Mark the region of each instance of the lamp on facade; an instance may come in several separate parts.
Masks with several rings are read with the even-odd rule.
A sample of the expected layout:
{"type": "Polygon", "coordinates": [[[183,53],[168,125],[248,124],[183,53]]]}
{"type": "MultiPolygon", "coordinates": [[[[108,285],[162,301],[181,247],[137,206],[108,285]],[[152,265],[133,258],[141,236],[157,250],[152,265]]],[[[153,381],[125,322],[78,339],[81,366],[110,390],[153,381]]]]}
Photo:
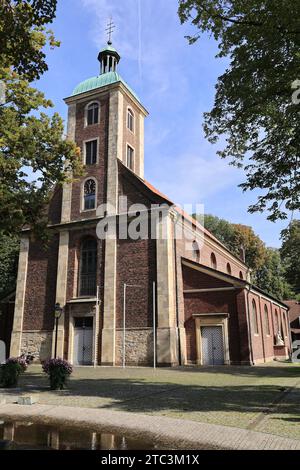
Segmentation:
{"type": "Polygon", "coordinates": [[[58,326],[59,320],[62,314],[63,310],[60,305],[60,303],[56,303],[55,305],[55,309],[54,313],[55,317],[55,345],[54,358],[58,357],[57,356],[57,350],[58,332],[58,326]]]}

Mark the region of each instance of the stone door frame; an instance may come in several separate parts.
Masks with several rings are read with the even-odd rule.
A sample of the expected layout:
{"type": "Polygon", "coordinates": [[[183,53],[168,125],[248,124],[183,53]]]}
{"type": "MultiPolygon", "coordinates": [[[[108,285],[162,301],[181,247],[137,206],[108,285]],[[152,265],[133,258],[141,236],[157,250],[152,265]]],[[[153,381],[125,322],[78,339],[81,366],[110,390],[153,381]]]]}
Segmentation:
{"type": "Polygon", "coordinates": [[[193,316],[195,320],[196,344],[196,355],[197,353],[196,361],[197,365],[203,366],[202,340],[201,327],[213,327],[218,326],[222,328],[223,340],[224,361],[224,365],[230,365],[229,341],[228,328],[228,323],[229,313],[211,313],[209,314],[194,314],[193,316]]]}

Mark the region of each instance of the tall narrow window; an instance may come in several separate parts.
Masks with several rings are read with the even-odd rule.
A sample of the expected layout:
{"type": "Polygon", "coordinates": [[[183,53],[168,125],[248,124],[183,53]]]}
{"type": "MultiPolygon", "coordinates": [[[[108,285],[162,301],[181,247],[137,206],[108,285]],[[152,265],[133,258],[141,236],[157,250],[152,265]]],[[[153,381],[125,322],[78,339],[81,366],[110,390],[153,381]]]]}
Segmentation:
{"type": "Polygon", "coordinates": [[[266,305],[265,305],[264,309],[265,323],[265,327],[266,335],[270,336],[270,327],[269,318],[268,309],[266,305]]]}
{"type": "Polygon", "coordinates": [[[127,114],[127,127],[130,131],[134,132],[134,114],[132,110],[130,109],[128,109],[127,114]]]}
{"type": "Polygon", "coordinates": [[[97,242],[94,238],[89,238],[84,240],[81,246],[80,259],[80,268],[79,291],[79,296],[96,296],[96,289],[97,281],[96,277],[97,269],[97,242]]]}
{"type": "Polygon", "coordinates": [[[254,333],[257,334],[259,333],[258,328],[257,310],[255,300],[253,300],[252,305],[252,321],[254,333]]]}
{"type": "Polygon", "coordinates": [[[85,143],[85,164],[87,165],[91,165],[96,164],[97,160],[97,154],[98,142],[97,140],[93,140],[85,143]]]}
{"type": "Polygon", "coordinates": [[[275,334],[276,336],[279,331],[279,319],[277,310],[275,310],[275,323],[274,321],[275,325],[274,326],[275,330],[275,334]]]}
{"type": "Polygon", "coordinates": [[[213,269],[217,269],[217,262],[216,257],[214,253],[211,253],[211,268],[213,269]]]}
{"type": "Polygon", "coordinates": [[[127,167],[132,170],[134,170],[134,149],[130,146],[128,144],[127,149],[127,167]]]}
{"type": "Polygon", "coordinates": [[[99,120],[99,104],[97,103],[91,103],[88,107],[87,109],[86,120],[87,125],[89,125],[98,124],[99,120]]]}
{"type": "Polygon", "coordinates": [[[282,326],[283,336],[284,334],[283,339],[286,335],[287,337],[286,326],[286,321],[285,314],[283,311],[282,316],[282,326]]]}
{"type": "Polygon", "coordinates": [[[84,187],[84,210],[90,210],[95,209],[96,205],[96,184],[94,180],[90,179],[85,182],[84,187]]]}
{"type": "Polygon", "coordinates": [[[227,271],[227,274],[231,275],[232,273],[231,267],[230,263],[227,263],[227,269],[226,267],[227,271]]]}

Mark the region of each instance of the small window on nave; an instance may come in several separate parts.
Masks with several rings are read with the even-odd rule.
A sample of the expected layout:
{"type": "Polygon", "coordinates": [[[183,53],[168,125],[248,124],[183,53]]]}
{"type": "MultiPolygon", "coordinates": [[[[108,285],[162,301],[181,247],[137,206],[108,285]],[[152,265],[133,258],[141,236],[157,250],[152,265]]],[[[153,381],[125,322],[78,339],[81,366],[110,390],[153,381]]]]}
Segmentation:
{"type": "Polygon", "coordinates": [[[211,268],[213,269],[217,269],[217,262],[216,257],[214,253],[211,253],[211,268]]]}
{"type": "Polygon", "coordinates": [[[252,304],[252,324],[254,332],[254,334],[258,335],[259,334],[258,325],[257,311],[255,299],[254,301],[253,299],[252,304]]]}
{"type": "Polygon", "coordinates": [[[227,274],[231,275],[232,273],[232,271],[230,263],[227,263],[227,268],[226,266],[227,274]]]}
{"type": "Polygon", "coordinates": [[[265,305],[264,308],[265,324],[266,335],[269,336],[270,334],[270,328],[269,315],[267,305],[265,305]]]}

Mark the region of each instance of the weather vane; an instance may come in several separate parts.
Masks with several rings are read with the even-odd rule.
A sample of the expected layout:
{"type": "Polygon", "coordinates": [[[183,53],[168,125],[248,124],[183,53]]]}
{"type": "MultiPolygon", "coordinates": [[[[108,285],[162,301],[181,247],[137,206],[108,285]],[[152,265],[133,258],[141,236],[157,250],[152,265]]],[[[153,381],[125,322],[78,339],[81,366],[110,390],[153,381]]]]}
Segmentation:
{"type": "Polygon", "coordinates": [[[112,20],[112,17],[111,17],[107,27],[106,31],[108,35],[108,44],[112,44],[112,34],[115,29],[115,26],[112,20]]]}

